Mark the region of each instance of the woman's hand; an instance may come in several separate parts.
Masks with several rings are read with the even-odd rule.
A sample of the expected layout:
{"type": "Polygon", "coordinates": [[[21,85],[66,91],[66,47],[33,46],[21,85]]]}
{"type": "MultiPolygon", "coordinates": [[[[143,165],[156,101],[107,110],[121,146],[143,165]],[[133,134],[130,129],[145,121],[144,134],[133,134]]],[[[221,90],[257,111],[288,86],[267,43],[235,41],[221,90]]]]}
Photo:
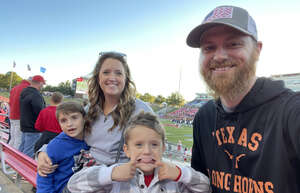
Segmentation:
{"type": "Polygon", "coordinates": [[[49,174],[55,171],[55,169],[59,166],[56,164],[57,165],[52,165],[52,161],[51,160],[48,156],[46,152],[40,152],[38,155],[38,168],[37,166],[38,173],[40,176],[45,177],[49,174]]]}

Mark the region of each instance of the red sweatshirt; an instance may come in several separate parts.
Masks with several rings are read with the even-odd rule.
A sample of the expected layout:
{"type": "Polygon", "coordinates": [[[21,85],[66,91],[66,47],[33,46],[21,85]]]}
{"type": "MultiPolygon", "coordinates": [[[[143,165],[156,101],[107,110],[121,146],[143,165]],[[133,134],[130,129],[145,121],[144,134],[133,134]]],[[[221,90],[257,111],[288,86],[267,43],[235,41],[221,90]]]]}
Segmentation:
{"type": "Polygon", "coordinates": [[[58,133],[62,132],[61,128],[56,118],[56,114],[55,116],[56,110],[56,106],[49,106],[41,110],[41,111],[35,123],[35,128],[40,131],[42,132],[44,131],[48,131],[56,133],[58,133]]]}
{"type": "Polygon", "coordinates": [[[16,85],[10,92],[9,102],[10,110],[10,119],[16,120],[20,120],[20,95],[23,89],[29,86],[30,84],[30,82],[26,80],[22,80],[20,84],[16,85]]]}

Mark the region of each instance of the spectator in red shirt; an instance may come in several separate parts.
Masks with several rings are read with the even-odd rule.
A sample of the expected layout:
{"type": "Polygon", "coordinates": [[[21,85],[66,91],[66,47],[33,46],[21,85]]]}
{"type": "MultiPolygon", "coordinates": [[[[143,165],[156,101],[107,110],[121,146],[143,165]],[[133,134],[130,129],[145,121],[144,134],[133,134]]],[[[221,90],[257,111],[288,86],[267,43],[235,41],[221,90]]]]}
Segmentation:
{"type": "Polygon", "coordinates": [[[9,145],[17,149],[18,149],[21,143],[21,139],[22,133],[20,129],[20,100],[19,100],[22,90],[27,87],[31,84],[30,82],[32,78],[33,77],[29,77],[28,80],[22,80],[21,83],[12,88],[10,92],[9,101],[9,107],[10,111],[9,115],[10,121],[10,138],[9,145]]]}
{"type": "Polygon", "coordinates": [[[42,110],[39,114],[37,119],[35,123],[35,128],[40,131],[42,132],[42,134],[38,141],[36,143],[34,149],[35,152],[41,148],[44,144],[47,144],[62,131],[60,126],[56,118],[56,107],[61,103],[63,99],[63,95],[59,92],[54,92],[51,97],[50,100],[50,106],[47,107],[42,110]]]}

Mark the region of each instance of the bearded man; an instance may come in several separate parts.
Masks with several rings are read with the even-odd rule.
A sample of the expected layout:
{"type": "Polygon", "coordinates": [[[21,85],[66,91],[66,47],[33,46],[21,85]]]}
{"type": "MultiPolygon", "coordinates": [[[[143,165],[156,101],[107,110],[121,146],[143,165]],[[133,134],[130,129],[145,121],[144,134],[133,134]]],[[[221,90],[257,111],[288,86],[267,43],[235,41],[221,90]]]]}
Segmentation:
{"type": "Polygon", "coordinates": [[[193,126],[193,136],[194,140],[191,165],[195,169],[204,173],[210,177],[212,190],[217,193],[228,192],[266,192],[289,193],[300,192],[300,94],[284,87],[284,83],[280,81],[275,81],[268,78],[256,78],[256,66],[262,47],[262,42],[258,41],[255,21],[245,9],[232,6],[221,6],[216,8],[207,15],[202,23],[191,31],[187,38],[187,44],[191,47],[200,48],[200,56],[199,60],[200,72],[207,85],[209,93],[215,98],[200,108],[194,119],[193,126]]]}

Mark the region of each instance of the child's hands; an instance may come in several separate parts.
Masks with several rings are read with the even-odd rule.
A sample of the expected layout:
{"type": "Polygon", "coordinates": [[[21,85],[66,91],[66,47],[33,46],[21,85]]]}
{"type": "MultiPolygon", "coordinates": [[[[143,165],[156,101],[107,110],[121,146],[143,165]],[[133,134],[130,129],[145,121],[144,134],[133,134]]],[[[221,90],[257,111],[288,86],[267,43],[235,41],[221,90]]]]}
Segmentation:
{"type": "Polygon", "coordinates": [[[180,174],[180,170],[174,164],[168,163],[162,161],[158,161],[156,164],[157,167],[159,167],[158,176],[158,177],[160,181],[166,179],[173,180],[175,181],[179,175],[180,174]]]}
{"type": "Polygon", "coordinates": [[[134,158],[127,163],[114,167],[112,171],[112,180],[115,181],[128,181],[133,178],[136,172],[136,166],[137,162],[134,158]]]}

